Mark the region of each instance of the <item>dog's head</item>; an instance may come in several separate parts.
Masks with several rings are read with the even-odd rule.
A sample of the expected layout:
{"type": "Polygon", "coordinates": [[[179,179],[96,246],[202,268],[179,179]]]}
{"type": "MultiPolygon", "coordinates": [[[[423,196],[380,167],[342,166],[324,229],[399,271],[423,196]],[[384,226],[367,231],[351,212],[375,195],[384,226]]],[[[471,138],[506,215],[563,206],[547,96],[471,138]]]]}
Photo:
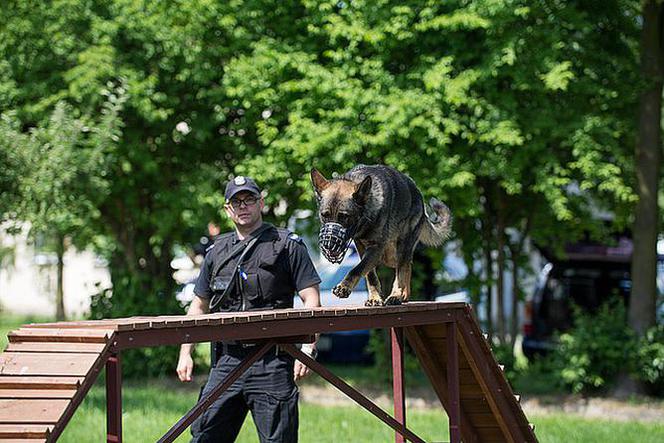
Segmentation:
{"type": "Polygon", "coordinates": [[[357,183],[344,179],[327,180],[315,167],[311,172],[311,178],[319,208],[319,216],[321,223],[321,229],[319,235],[319,244],[324,255],[330,262],[337,263],[341,262],[353,236],[360,225],[365,214],[365,207],[370,196],[372,180],[370,176],[365,177],[362,182],[357,183]]]}

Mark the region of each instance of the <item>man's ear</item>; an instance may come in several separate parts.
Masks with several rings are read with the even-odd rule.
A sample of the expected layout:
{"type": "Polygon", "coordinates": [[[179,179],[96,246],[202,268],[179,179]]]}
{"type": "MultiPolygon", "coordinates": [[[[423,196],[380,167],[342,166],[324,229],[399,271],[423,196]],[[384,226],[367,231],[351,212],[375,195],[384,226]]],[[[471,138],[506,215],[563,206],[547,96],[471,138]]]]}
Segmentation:
{"type": "Polygon", "coordinates": [[[360,205],[364,205],[367,201],[371,191],[372,180],[371,176],[367,176],[358,186],[354,193],[352,197],[355,202],[360,205]]]}
{"type": "Polygon", "coordinates": [[[311,179],[317,199],[320,199],[322,191],[328,187],[330,183],[316,168],[312,168],[310,175],[311,175],[311,179]]]}

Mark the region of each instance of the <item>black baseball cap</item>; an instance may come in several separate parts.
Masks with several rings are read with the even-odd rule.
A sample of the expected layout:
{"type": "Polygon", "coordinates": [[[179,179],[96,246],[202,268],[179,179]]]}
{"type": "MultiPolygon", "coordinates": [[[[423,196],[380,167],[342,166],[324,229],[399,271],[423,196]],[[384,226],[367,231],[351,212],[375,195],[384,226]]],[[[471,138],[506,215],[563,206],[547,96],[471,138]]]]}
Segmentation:
{"type": "Polygon", "coordinates": [[[252,178],[243,176],[238,176],[228,182],[225,189],[225,198],[228,202],[236,193],[243,191],[248,191],[259,196],[261,195],[261,190],[252,178]]]}

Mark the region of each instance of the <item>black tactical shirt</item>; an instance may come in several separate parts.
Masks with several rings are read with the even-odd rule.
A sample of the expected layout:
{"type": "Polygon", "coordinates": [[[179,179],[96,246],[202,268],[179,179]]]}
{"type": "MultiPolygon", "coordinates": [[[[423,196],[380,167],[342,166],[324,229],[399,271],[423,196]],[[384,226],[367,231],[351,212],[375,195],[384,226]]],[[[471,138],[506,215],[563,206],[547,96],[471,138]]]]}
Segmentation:
{"type": "MultiPolygon", "coordinates": [[[[305,245],[300,237],[283,229],[271,227],[259,236],[259,240],[242,261],[242,277],[246,280],[247,286],[253,285],[258,287],[259,294],[238,294],[239,290],[221,305],[221,310],[235,311],[249,309],[292,307],[292,299],[295,292],[319,284],[321,280],[314,267],[305,245]],[[275,246],[281,243],[285,239],[285,245],[282,250],[275,254],[275,246]]],[[[207,252],[193,292],[201,298],[209,300],[214,294],[210,284],[212,273],[218,263],[230,249],[240,241],[236,233],[232,232],[219,236],[213,247],[207,252]]],[[[229,265],[225,266],[221,273],[233,272],[237,257],[229,265]]]]}

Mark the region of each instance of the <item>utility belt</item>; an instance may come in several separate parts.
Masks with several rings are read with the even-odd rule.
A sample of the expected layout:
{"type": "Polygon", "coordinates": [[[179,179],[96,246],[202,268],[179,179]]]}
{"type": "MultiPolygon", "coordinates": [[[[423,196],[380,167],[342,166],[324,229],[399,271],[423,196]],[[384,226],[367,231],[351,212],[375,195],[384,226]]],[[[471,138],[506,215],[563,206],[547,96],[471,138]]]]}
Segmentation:
{"type": "MultiPolygon", "coordinates": [[[[217,360],[222,355],[227,355],[238,358],[244,358],[256,351],[263,344],[253,343],[237,343],[215,342],[214,347],[217,360]]],[[[279,356],[290,355],[282,350],[276,345],[267,351],[262,358],[269,356],[279,356]]]]}

